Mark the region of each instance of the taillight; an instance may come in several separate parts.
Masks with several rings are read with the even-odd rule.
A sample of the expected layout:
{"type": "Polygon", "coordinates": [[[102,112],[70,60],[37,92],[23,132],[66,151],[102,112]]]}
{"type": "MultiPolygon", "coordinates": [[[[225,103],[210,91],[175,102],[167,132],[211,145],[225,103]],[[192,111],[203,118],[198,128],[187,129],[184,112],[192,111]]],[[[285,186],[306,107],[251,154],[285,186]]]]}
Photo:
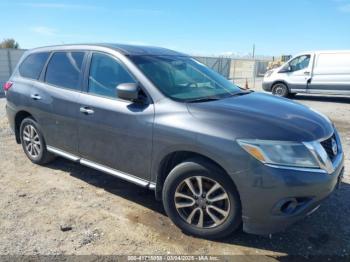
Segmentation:
{"type": "Polygon", "coordinates": [[[7,91],[12,87],[13,83],[14,82],[7,81],[9,82],[4,83],[3,88],[5,92],[7,91]]]}

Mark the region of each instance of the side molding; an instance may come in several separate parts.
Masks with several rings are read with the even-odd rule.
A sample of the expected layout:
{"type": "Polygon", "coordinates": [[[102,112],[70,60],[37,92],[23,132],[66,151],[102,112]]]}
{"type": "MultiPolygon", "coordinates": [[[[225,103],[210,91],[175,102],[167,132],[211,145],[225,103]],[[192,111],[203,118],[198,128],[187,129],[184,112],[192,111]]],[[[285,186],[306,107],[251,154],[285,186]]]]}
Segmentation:
{"type": "Polygon", "coordinates": [[[52,153],[60,156],[73,161],[76,162],[78,162],[80,158],[74,155],[61,150],[50,146],[47,146],[47,151],[51,152],[52,153]]]}

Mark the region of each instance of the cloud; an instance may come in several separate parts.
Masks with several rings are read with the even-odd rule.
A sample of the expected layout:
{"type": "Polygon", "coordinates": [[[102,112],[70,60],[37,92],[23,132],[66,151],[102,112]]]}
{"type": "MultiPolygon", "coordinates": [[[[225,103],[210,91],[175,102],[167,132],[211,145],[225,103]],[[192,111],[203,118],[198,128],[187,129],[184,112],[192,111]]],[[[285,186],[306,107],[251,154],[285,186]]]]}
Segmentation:
{"type": "MultiPolygon", "coordinates": [[[[97,6],[85,4],[72,4],[68,3],[52,2],[47,3],[43,2],[21,2],[17,4],[17,5],[25,7],[37,8],[58,9],[98,9],[106,11],[113,11],[104,6],[100,5],[97,6]]],[[[139,8],[125,8],[127,9],[123,9],[115,10],[116,13],[124,15],[133,16],[152,16],[159,15],[163,13],[163,11],[155,9],[139,8]]]]}
{"type": "Polygon", "coordinates": [[[230,57],[237,56],[237,53],[236,52],[228,51],[224,51],[226,52],[222,52],[218,54],[219,56],[230,57]]]}
{"type": "Polygon", "coordinates": [[[163,12],[161,10],[153,9],[140,9],[134,8],[136,9],[124,9],[120,10],[121,13],[126,15],[130,15],[137,16],[142,15],[140,16],[149,15],[153,16],[156,15],[161,15],[163,12]]]}
{"type": "Polygon", "coordinates": [[[346,13],[350,13],[350,3],[346,4],[345,4],[338,7],[339,11],[346,13]]]}
{"type": "Polygon", "coordinates": [[[56,34],[56,30],[53,28],[48,27],[44,26],[34,26],[36,27],[31,27],[30,30],[35,33],[47,36],[55,36],[56,34]]]}
{"type": "Polygon", "coordinates": [[[47,37],[52,37],[60,39],[65,38],[76,38],[78,37],[83,38],[87,37],[86,35],[72,34],[64,34],[60,33],[57,29],[51,27],[45,26],[34,26],[29,28],[30,31],[36,34],[47,37]]]}
{"type": "Polygon", "coordinates": [[[58,3],[50,2],[52,3],[36,2],[21,2],[23,3],[18,3],[18,5],[22,6],[38,8],[42,8],[65,9],[88,9],[95,8],[95,6],[88,5],[70,4],[62,3],[56,2],[58,3]]]}
{"type": "Polygon", "coordinates": [[[72,10],[84,10],[82,9],[88,10],[101,11],[113,13],[118,15],[129,16],[158,16],[164,13],[162,10],[145,8],[130,8],[118,9],[108,8],[108,6],[100,5],[77,4],[65,3],[61,3],[59,1],[55,2],[20,2],[15,4],[20,7],[36,8],[49,9],[72,10]]]}
{"type": "Polygon", "coordinates": [[[337,6],[338,11],[345,13],[350,13],[350,0],[332,0],[337,6]]]}

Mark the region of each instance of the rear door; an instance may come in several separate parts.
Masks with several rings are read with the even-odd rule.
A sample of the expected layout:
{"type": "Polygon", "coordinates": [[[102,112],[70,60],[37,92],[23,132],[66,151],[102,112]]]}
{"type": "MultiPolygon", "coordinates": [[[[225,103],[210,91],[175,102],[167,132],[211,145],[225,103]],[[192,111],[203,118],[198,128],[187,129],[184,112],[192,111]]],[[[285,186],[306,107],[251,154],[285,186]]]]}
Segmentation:
{"type": "Polygon", "coordinates": [[[349,94],[350,94],[350,52],[339,52],[335,53],[319,53],[316,58],[313,73],[312,78],[310,82],[309,87],[310,92],[319,93],[349,94]]]}
{"type": "Polygon", "coordinates": [[[46,69],[42,74],[41,80],[32,91],[31,97],[36,104],[37,111],[40,116],[40,124],[45,136],[47,145],[56,149],[59,149],[74,154],[78,154],[78,131],[79,99],[82,85],[84,62],[86,53],[83,51],[58,51],[52,53],[47,64],[46,69]]]}
{"type": "Polygon", "coordinates": [[[308,83],[311,77],[313,55],[309,54],[305,54],[296,57],[290,61],[287,65],[291,69],[287,73],[287,78],[286,76],[287,83],[291,91],[296,91],[301,90],[306,91],[308,83]]]}
{"type": "Polygon", "coordinates": [[[50,55],[50,52],[36,52],[24,55],[24,59],[20,61],[18,68],[11,77],[10,81],[13,82],[13,86],[7,93],[7,107],[10,108],[13,113],[20,111],[25,111],[31,114],[38,123],[40,125],[42,125],[44,117],[43,117],[49,109],[46,103],[42,103],[44,102],[39,100],[41,99],[33,96],[43,93],[40,88],[41,84],[39,82],[40,77],[50,55]]]}
{"type": "Polygon", "coordinates": [[[79,152],[84,161],[88,160],[90,165],[99,164],[112,169],[136,176],[145,180],[149,180],[150,176],[152,145],[152,138],[154,115],[154,107],[153,103],[136,103],[129,101],[122,100],[117,98],[116,85],[123,83],[135,83],[136,79],[132,75],[118,59],[107,54],[98,52],[93,52],[91,56],[89,68],[86,73],[85,87],[86,93],[81,94],[81,112],[79,116],[79,152]]]}

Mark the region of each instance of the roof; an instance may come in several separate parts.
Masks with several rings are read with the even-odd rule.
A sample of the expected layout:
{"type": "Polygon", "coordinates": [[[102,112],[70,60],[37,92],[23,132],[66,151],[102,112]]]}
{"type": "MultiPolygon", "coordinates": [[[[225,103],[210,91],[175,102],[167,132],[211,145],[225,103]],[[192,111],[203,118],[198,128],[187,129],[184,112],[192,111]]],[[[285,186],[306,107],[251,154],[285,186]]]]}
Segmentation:
{"type": "Polygon", "coordinates": [[[308,51],[300,52],[293,57],[305,54],[312,54],[333,53],[349,53],[350,51],[350,50],[316,50],[310,51],[310,50],[308,51]]]}
{"type": "Polygon", "coordinates": [[[186,55],[184,54],[179,52],[164,48],[161,47],[147,46],[131,45],[125,44],[99,44],[99,45],[111,48],[119,51],[126,55],[186,55]]]}
{"type": "Polygon", "coordinates": [[[187,56],[187,55],[179,52],[164,48],[158,47],[149,46],[131,45],[127,44],[105,43],[101,43],[97,44],[87,44],[59,45],[37,48],[34,50],[41,50],[46,49],[44,50],[53,49],[57,50],[62,49],[68,49],[71,47],[75,47],[75,48],[79,47],[88,49],[90,46],[90,48],[95,47],[103,47],[112,49],[117,51],[125,55],[166,55],[187,56]]]}

